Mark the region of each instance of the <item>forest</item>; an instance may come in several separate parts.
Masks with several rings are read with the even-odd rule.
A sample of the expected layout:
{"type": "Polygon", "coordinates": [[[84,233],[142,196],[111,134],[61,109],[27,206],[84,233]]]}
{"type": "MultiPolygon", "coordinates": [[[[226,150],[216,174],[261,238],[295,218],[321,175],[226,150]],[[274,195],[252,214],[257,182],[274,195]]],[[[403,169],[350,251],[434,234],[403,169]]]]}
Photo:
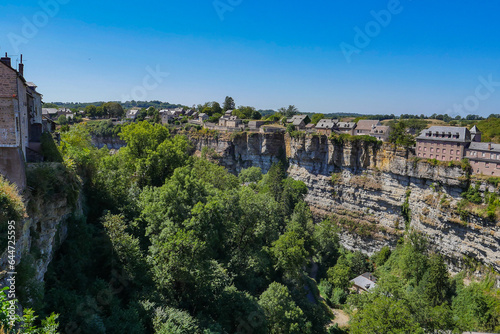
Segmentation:
{"type": "MultiPolygon", "coordinates": [[[[308,191],[306,185],[287,176],[287,162],[284,157],[265,174],[257,167],[246,168],[236,177],[211,160],[206,151],[196,157],[186,136],[172,135],[165,126],[144,121],[122,126],[118,135],[128,144],[112,155],[106,148],[99,150],[92,145],[89,129],[84,123],[75,125],[61,135],[60,146],[46,136],[43,150],[53,163],[41,163],[29,172],[28,180],[34,196],[64,193],[73,205],[81,201],[84,215],[72,215],[68,225],[68,237],[56,253],[42,284],[27,280],[20,288],[19,298],[26,312],[18,320],[18,328],[23,333],[163,333],[185,334],[266,333],[429,333],[475,331],[500,332],[500,293],[493,273],[485,275],[482,281],[470,280],[467,272],[451,276],[442,257],[428,248],[426,238],[409,227],[394,249],[386,247],[371,257],[344,249],[339,243],[340,219],[332,215],[322,220],[314,219],[304,198],[308,191]],[[352,292],[350,280],[365,272],[373,272],[378,279],[376,288],[367,293],[352,292]],[[335,325],[333,309],[343,309],[351,319],[348,327],[335,325]],[[66,180],[63,186],[56,186],[55,174],[66,180]]],[[[0,195],[3,216],[12,210],[19,210],[19,201],[12,201],[12,190],[3,180],[0,195]]],[[[0,321],[8,333],[5,293],[0,292],[0,321]]],[[[25,256],[20,266],[28,273],[31,257],[25,256]]]]}

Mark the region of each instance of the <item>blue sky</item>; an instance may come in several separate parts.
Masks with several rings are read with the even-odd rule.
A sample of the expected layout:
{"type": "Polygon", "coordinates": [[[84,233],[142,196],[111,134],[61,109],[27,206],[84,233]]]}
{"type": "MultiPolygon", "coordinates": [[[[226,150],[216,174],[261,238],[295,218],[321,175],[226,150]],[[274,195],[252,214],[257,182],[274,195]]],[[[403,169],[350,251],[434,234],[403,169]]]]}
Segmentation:
{"type": "Polygon", "coordinates": [[[284,1],[226,0],[122,1],[70,0],[22,1],[4,0],[0,6],[0,53],[24,54],[25,78],[37,84],[46,101],[65,101],[78,102],[118,100],[133,96],[190,105],[212,101],[223,102],[225,95],[233,96],[237,105],[250,105],[259,108],[277,108],[291,104],[306,112],[411,113],[423,114],[446,113],[456,115],[500,113],[500,22],[498,15],[500,4],[496,1],[476,2],[467,0],[453,3],[421,0],[359,1],[284,1]],[[341,45],[356,48],[358,52],[345,57],[341,45]],[[377,22],[373,13],[389,13],[381,23],[377,22]],[[366,35],[356,44],[356,27],[366,35]],[[155,79],[150,75],[150,71],[163,73],[155,79]],[[488,88],[481,83],[490,81],[488,88]]]}

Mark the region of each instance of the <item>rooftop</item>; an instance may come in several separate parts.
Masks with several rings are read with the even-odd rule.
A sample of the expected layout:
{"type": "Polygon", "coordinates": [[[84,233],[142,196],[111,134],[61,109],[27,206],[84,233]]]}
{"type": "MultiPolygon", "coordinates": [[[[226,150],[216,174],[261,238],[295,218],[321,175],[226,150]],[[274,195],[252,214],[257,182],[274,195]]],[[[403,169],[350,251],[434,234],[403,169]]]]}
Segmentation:
{"type": "Polygon", "coordinates": [[[338,120],[336,119],[322,119],[317,123],[316,128],[321,129],[333,129],[337,124],[338,120]]]}
{"type": "Polygon", "coordinates": [[[469,150],[488,151],[494,152],[496,153],[500,153],[500,144],[489,143],[485,142],[472,142],[469,147],[469,150]]]}
{"type": "Polygon", "coordinates": [[[440,126],[433,126],[428,129],[423,130],[417,138],[417,140],[435,140],[439,141],[466,142],[470,142],[471,138],[470,133],[468,129],[464,127],[440,126]]]}
{"type": "Polygon", "coordinates": [[[357,123],[356,129],[361,130],[371,130],[373,126],[377,126],[381,125],[381,124],[379,120],[359,120],[357,123]]]}

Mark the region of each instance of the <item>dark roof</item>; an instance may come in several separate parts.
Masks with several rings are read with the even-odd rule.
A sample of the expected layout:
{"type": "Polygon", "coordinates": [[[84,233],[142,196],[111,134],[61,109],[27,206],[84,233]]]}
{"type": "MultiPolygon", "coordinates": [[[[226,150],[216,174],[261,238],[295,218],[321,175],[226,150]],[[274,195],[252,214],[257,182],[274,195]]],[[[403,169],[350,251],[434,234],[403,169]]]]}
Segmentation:
{"type": "Polygon", "coordinates": [[[474,125],[470,130],[471,135],[472,134],[481,133],[478,128],[474,125]]]}
{"type": "Polygon", "coordinates": [[[365,275],[369,274],[367,273],[364,274],[357,277],[350,281],[355,284],[354,285],[358,286],[363,289],[368,291],[369,290],[373,289],[376,285],[376,280],[374,281],[366,277],[365,275]]]}
{"type": "Polygon", "coordinates": [[[454,142],[470,142],[471,138],[470,133],[468,129],[464,127],[440,126],[433,126],[428,129],[423,130],[417,138],[417,140],[432,140],[454,142]]]}
{"type": "Polygon", "coordinates": [[[336,126],[337,122],[337,120],[333,119],[322,119],[317,123],[316,128],[319,129],[332,129],[336,126]]]}
{"type": "Polygon", "coordinates": [[[376,134],[383,133],[388,133],[390,129],[390,127],[388,126],[378,125],[380,126],[376,126],[369,132],[374,133],[378,133],[376,134]]]}
{"type": "Polygon", "coordinates": [[[489,143],[485,142],[471,142],[470,147],[469,145],[469,150],[485,151],[489,151],[497,153],[500,153],[500,144],[489,143]]]}
{"type": "Polygon", "coordinates": [[[308,115],[296,115],[292,117],[293,118],[287,120],[288,123],[293,123],[295,125],[299,125],[303,120],[305,123],[306,118],[308,118],[308,115]]]}
{"type": "Polygon", "coordinates": [[[338,124],[338,128],[341,129],[352,129],[356,127],[356,123],[352,122],[339,122],[338,124]]]}

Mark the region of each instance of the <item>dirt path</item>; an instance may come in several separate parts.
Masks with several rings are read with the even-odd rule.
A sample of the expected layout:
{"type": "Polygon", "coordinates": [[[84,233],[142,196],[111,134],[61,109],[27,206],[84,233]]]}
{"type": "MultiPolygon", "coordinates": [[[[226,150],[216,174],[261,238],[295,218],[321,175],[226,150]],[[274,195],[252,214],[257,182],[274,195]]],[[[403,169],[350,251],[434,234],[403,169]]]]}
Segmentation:
{"type": "Polygon", "coordinates": [[[346,314],[343,310],[337,309],[332,309],[333,314],[334,312],[335,318],[332,322],[331,325],[338,324],[339,327],[343,327],[348,326],[348,323],[350,319],[347,313],[346,314]]]}

